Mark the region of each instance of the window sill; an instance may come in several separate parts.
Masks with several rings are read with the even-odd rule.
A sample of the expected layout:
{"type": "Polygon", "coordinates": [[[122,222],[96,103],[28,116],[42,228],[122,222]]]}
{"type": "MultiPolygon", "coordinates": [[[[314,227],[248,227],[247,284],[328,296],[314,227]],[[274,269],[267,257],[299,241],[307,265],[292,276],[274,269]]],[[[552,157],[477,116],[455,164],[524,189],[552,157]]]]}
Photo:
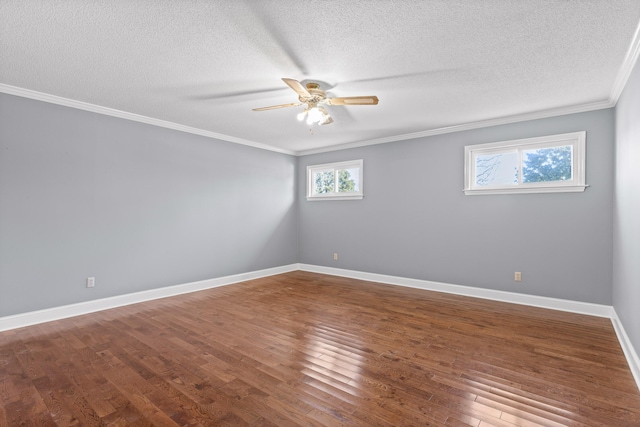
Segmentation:
{"type": "Polygon", "coordinates": [[[335,195],[325,196],[308,196],[306,197],[307,201],[311,201],[336,200],[359,200],[363,199],[363,194],[358,194],[360,195],[351,195],[339,196],[335,195]]]}
{"type": "Polygon", "coordinates": [[[543,193],[577,192],[584,192],[588,185],[574,185],[572,186],[560,186],[538,187],[534,187],[528,188],[524,187],[512,188],[502,188],[480,189],[467,189],[463,190],[466,195],[484,195],[507,194],[520,194],[543,193]]]}

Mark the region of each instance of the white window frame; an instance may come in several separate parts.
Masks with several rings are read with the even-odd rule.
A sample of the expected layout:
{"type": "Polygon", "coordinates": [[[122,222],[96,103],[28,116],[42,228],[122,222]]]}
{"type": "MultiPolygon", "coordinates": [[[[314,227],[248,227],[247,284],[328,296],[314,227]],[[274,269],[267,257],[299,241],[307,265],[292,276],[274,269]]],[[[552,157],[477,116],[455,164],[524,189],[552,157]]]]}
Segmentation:
{"type": "Polygon", "coordinates": [[[363,159],[356,160],[307,166],[307,201],[330,200],[358,200],[363,198],[363,159]],[[337,188],[339,184],[338,179],[334,180],[334,192],[318,194],[313,193],[314,184],[313,176],[315,172],[333,170],[335,178],[337,178],[337,170],[358,168],[359,172],[359,191],[355,192],[338,192],[337,188]]]}
{"type": "Polygon", "coordinates": [[[583,192],[587,186],[585,180],[585,165],[586,131],[515,140],[465,146],[464,195],[512,194],[527,193],[574,192],[583,192]],[[523,152],[528,150],[552,147],[558,146],[572,146],[572,180],[526,183],[522,183],[522,166],[523,152]],[[518,151],[518,183],[513,185],[497,186],[478,186],[475,180],[476,174],[475,169],[477,156],[494,153],[509,152],[518,151]]]}

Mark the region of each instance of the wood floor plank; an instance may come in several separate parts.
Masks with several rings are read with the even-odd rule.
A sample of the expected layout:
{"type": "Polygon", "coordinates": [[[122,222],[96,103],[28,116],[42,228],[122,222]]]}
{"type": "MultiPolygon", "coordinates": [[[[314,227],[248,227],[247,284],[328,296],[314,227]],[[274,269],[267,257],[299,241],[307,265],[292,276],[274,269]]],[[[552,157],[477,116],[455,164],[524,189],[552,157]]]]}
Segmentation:
{"type": "Polygon", "coordinates": [[[6,424],[0,424],[8,426],[25,424],[28,425],[34,425],[55,426],[55,422],[37,390],[30,381],[25,381],[24,372],[18,360],[8,348],[9,351],[3,351],[0,355],[2,362],[2,369],[0,369],[0,392],[2,399],[2,410],[3,418],[6,419],[6,424]]]}
{"type": "Polygon", "coordinates": [[[173,426],[444,426],[640,426],[640,396],[609,319],[593,317],[305,272],[293,272],[194,293],[142,303],[0,333],[0,426],[28,425],[173,426]]]}

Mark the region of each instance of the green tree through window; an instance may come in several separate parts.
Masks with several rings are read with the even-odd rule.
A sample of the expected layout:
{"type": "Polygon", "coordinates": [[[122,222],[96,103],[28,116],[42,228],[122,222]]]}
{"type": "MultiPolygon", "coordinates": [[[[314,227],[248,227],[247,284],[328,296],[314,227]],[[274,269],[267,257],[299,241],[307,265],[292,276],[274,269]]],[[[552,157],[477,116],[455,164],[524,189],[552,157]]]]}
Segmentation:
{"type": "Polygon", "coordinates": [[[586,131],[534,137],[524,139],[469,145],[465,146],[464,195],[495,194],[582,192],[587,188],[585,171],[586,131]]]}
{"type": "MultiPolygon", "coordinates": [[[[315,190],[317,194],[325,194],[334,192],[334,171],[323,171],[315,173],[315,190]]],[[[342,170],[338,170],[338,192],[351,192],[355,190],[355,182],[349,171],[344,169],[342,170]]]]}
{"type": "Polygon", "coordinates": [[[571,156],[572,158],[571,146],[563,146],[559,147],[553,147],[534,150],[524,152],[522,178],[524,183],[531,182],[542,182],[568,180],[572,180],[572,165],[571,156]]]}
{"type": "Polygon", "coordinates": [[[318,194],[323,194],[330,193],[334,191],[334,175],[333,171],[324,171],[316,173],[315,178],[315,192],[318,194]]]}
{"type": "Polygon", "coordinates": [[[307,166],[307,200],[359,200],[363,198],[363,159],[353,160],[307,166]]]}
{"type": "Polygon", "coordinates": [[[355,181],[352,179],[351,174],[348,170],[339,170],[338,173],[339,177],[338,184],[338,192],[350,192],[354,191],[355,187],[355,181]]]}

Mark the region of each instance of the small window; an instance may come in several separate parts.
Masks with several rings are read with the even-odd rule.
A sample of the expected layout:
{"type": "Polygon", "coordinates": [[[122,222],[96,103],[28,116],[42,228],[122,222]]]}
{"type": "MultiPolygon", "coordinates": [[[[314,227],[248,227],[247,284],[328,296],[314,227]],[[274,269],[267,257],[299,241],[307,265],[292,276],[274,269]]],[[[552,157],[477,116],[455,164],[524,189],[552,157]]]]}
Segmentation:
{"type": "Polygon", "coordinates": [[[336,163],[307,166],[307,200],[340,200],[363,199],[363,159],[336,163]]]}
{"type": "Polygon", "coordinates": [[[465,195],[485,194],[561,192],[581,192],[586,188],[585,177],[585,132],[579,132],[518,140],[465,146],[465,195]]]}

